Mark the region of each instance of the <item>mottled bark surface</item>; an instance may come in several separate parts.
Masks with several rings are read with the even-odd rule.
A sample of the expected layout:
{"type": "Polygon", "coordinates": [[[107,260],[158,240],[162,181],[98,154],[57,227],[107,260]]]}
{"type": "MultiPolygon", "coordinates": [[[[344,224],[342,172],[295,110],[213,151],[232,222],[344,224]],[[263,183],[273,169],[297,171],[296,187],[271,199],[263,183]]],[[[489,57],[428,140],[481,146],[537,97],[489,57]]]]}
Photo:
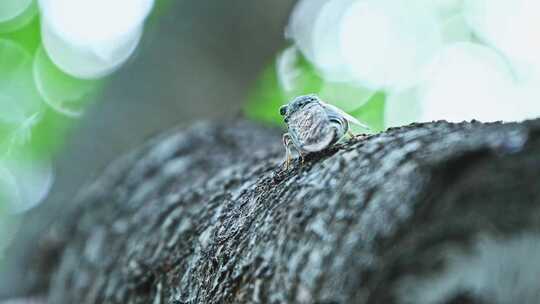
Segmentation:
{"type": "MultiPolygon", "coordinates": [[[[499,279],[490,267],[499,263],[502,256],[507,266],[519,260],[512,254],[498,255],[499,250],[510,252],[516,248],[532,259],[538,259],[534,247],[540,226],[540,124],[538,120],[519,124],[445,123],[415,124],[343,143],[322,153],[309,155],[301,167],[297,160],[288,171],[281,166],[284,154],[279,133],[247,122],[239,122],[221,125],[199,124],[186,131],[172,133],[152,141],[114,164],[98,181],[82,191],[76,201],[77,209],[53,230],[41,244],[50,254],[59,253],[59,264],[54,267],[49,289],[49,303],[416,303],[510,303],[503,297],[512,295],[498,287],[499,279]],[[468,285],[466,278],[478,277],[468,285]],[[476,273],[460,277],[475,269],[476,273]]],[[[501,274],[501,278],[515,276],[515,271],[533,276],[540,267],[517,267],[501,274]]],[[[518,293],[524,300],[519,303],[534,303],[538,286],[518,293]]]]}

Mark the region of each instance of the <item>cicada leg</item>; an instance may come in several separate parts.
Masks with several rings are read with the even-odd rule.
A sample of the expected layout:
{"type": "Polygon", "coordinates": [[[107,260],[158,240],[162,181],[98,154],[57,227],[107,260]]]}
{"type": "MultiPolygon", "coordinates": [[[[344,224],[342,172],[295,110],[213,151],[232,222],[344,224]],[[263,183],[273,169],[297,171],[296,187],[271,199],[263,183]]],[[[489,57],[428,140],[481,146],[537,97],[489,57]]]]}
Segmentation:
{"type": "Polygon", "coordinates": [[[285,147],[286,151],[285,169],[288,170],[290,162],[291,162],[291,149],[290,151],[289,145],[291,142],[292,141],[290,136],[289,133],[285,133],[282,138],[284,147],[285,147]]]}
{"type": "Polygon", "coordinates": [[[362,133],[356,134],[352,133],[349,129],[347,132],[348,137],[349,135],[351,139],[356,139],[356,140],[364,138],[367,135],[362,133]]]}
{"type": "MultiPolygon", "coordinates": [[[[292,160],[292,155],[290,145],[292,143],[292,139],[289,133],[285,133],[282,138],[284,147],[285,147],[286,151],[285,169],[287,170],[292,160]]],[[[301,161],[301,165],[303,165],[305,160],[305,157],[303,153],[295,146],[296,150],[298,153],[300,157],[301,161]]]]}

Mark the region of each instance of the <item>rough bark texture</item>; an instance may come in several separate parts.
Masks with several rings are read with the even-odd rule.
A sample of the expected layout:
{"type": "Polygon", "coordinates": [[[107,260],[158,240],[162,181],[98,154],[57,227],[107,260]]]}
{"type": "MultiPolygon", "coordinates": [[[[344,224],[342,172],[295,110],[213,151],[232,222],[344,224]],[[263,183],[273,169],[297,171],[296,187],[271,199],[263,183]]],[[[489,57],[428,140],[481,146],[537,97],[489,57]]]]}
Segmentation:
{"type": "Polygon", "coordinates": [[[540,297],[535,275],[540,275],[540,266],[526,264],[540,254],[540,161],[540,120],[518,124],[494,124],[433,122],[392,129],[380,134],[351,140],[321,153],[309,155],[302,166],[298,161],[287,171],[281,165],[284,154],[279,133],[244,121],[221,125],[201,123],[186,131],[173,133],[154,140],[114,164],[101,178],[84,190],[76,200],[77,208],[66,220],[55,227],[41,245],[50,255],[60,254],[49,287],[49,303],[337,303],[510,303],[520,297],[519,303],[538,303],[540,297]]]}

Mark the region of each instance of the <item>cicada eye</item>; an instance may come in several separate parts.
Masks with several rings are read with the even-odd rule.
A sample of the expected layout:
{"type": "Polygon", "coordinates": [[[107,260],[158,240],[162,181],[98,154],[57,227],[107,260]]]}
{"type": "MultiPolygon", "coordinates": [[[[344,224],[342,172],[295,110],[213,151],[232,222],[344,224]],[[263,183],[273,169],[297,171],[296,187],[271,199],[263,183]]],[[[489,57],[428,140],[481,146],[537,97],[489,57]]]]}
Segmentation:
{"type": "Polygon", "coordinates": [[[280,115],[284,116],[286,113],[287,109],[287,105],[284,105],[280,107],[279,112],[280,110],[280,115]]]}

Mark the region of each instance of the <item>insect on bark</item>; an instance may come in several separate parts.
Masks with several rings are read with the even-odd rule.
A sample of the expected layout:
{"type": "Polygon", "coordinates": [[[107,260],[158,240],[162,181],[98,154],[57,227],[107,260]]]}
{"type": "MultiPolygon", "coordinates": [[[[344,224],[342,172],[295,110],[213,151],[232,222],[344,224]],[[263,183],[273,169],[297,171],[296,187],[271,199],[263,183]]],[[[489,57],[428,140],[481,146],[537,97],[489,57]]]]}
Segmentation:
{"type": "Polygon", "coordinates": [[[280,114],[283,116],[288,132],[283,135],[283,141],[286,151],[286,160],[285,165],[288,169],[291,159],[291,151],[289,146],[292,143],[299,154],[303,163],[305,154],[324,150],[337,142],[347,134],[354,137],[349,128],[349,122],[366,129],[370,129],[367,125],[363,124],[353,117],[336,107],[322,101],[317,95],[312,94],[296,97],[287,104],[280,107],[280,114]]]}

